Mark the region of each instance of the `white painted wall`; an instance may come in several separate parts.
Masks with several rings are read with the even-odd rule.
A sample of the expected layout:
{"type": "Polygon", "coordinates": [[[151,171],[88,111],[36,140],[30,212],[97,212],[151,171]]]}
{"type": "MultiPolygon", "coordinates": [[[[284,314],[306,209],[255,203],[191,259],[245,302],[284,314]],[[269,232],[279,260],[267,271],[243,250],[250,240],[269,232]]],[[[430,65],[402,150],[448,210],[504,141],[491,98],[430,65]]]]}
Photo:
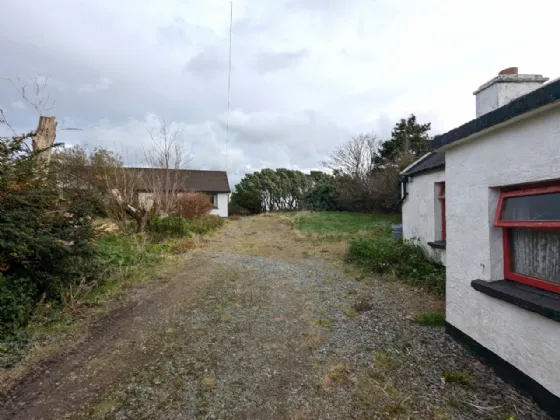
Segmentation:
{"type": "Polygon", "coordinates": [[[501,229],[492,227],[497,204],[498,189],[488,188],[522,183],[560,179],[560,108],[556,107],[492,132],[475,140],[466,142],[446,150],[447,281],[446,307],[447,321],[534,379],[554,394],[560,397],[560,323],[475,291],[469,284],[475,279],[494,280],[503,279],[503,250],[501,229]]]}
{"type": "MultiPolygon", "coordinates": [[[[224,218],[228,218],[229,194],[227,193],[218,193],[218,208],[210,210],[210,214],[217,215],[224,218]]],[[[153,201],[153,194],[151,193],[143,192],[138,194],[139,201],[147,206],[147,208],[151,208],[153,201]]]]}
{"type": "Polygon", "coordinates": [[[408,239],[418,238],[420,244],[434,261],[445,264],[445,250],[432,248],[426,243],[441,240],[441,207],[438,199],[439,191],[438,183],[445,181],[445,169],[440,170],[417,175],[411,178],[407,186],[408,195],[402,206],[403,238],[408,239]]]}
{"type": "Polygon", "coordinates": [[[218,196],[218,208],[216,209],[212,209],[210,213],[211,214],[217,215],[221,217],[226,218],[228,217],[229,195],[228,193],[219,193],[218,196]]]}

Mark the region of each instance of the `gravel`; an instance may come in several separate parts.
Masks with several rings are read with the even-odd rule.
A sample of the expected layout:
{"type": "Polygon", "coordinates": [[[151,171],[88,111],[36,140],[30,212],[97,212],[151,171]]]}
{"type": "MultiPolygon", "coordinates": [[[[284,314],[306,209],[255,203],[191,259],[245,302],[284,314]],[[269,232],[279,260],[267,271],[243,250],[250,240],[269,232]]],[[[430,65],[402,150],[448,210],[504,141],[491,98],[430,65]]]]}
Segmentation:
{"type": "MultiPolygon", "coordinates": [[[[149,294],[151,302],[131,309],[119,322],[118,331],[109,323],[107,333],[95,339],[97,344],[107,338],[103,349],[81,361],[68,360],[68,371],[79,380],[81,371],[87,372],[86,382],[100,390],[94,401],[85,399],[79,392],[73,393],[72,383],[53,395],[46,378],[39,377],[42,401],[48,401],[52,410],[40,418],[107,419],[326,419],[549,419],[536,405],[499,379],[445,333],[443,327],[422,326],[410,320],[415,313],[444,310],[443,300],[397,282],[365,275],[342,263],[344,244],[303,238],[295,234],[283,219],[276,217],[251,217],[228,225],[224,231],[200,244],[202,248],[189,254],[178,270],[179,274],[160,287],[160,292],[149,294]]],[[[31,412],[40,412],[40,404],[32,396],[28,402],[31,412]]]]}
{"type": "Polygon", "coordinates": [[[196,310],[184,312],[178,319],[178,334],[171,334],[172,352],[166,351],[130,383],[118,391],[115,404],[104,417],[122,419],[152,418],[195,419],[324,419],[427,418],[476,419],[542,419],[548,417],[474,359],[439,327],[426,327],[412,323],[406,316],[422,308],[430,309],[442,303],[409,287],[372,279],[360,282],[326,260],[316,257],[284,261],[227,252],[206,252],[202,257],[215,266],[221,280],[215,291],[196,310]],[[442,378],[445,369],[451,372],[465,372],[463,383],[450,383],[442,378]],[[351,309],[357,301],[370,310],[361,313],[351,309]],[[163,382],[175,384],[175,392],[161,390],[163,382]]]}

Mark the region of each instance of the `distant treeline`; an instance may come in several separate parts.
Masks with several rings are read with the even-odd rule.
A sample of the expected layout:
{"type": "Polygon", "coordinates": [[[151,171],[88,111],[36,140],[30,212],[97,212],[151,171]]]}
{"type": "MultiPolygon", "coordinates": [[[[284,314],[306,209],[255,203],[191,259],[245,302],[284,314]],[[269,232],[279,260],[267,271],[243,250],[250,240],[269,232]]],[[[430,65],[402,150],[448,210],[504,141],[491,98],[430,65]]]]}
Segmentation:
{"type": "Polygon", "coordinates": [[[400,191],[399,172],[415,160],[429,151],[431,138],[427,135],[431,127],[431,123],[421,124],[417,123],[416,116],[412,115],[406,119],[401,119],[395,126],[389,139],[382,141],[374,134],[362,134],[354,137],[333,151],[323,165],[330,172],[312,171],[309,175],[297,170],[282,169],[266,169],[246,175],[236,187],[231,199],[230,214],[256,214],[269,211],[310,210],[319,211],[393,212],[400,211],[400,191]]]}

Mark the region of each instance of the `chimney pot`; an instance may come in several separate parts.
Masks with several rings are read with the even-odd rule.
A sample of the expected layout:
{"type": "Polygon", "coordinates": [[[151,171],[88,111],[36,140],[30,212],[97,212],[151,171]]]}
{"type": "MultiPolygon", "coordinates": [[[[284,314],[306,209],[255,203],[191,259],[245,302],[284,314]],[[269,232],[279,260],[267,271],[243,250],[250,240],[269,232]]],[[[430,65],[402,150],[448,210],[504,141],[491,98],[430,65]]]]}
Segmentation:
{"type": "Polygon", "coordinates": [[[509,67],[499,72],[499,75],[518,74],[518,67],[509,67]]]}

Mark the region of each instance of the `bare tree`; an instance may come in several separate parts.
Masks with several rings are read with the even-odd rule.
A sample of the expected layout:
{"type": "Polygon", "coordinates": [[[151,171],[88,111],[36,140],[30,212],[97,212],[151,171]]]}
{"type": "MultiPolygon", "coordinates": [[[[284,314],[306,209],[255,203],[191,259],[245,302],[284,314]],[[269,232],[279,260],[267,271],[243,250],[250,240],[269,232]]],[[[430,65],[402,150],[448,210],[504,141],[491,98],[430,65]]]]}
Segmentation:
{"type": "Polygon", "coordinates": [[[8,83],[18,92],[19,96],[37,112],[39,116],[38,126],[35,130],[28,133],[18,134],[10,123],[4,110],[0,107],[0,123],[8,127],[13,132],[13,138],[19,138],[22,142],[31,137],[33,150],[38,151],[43,151],[39,156],[39,162],[45,166],[49,164],[52,153],[52,147],[56,138],[57,124],[56,118],[42,115],[51,110],[55,104],[48,92],[48,77],[40,76],[36,76],[24,84],[18,76],[17,83],[8,78],[4,78],[0,79],[8,83]]]}
{"type": "Polygon", "coordinates": [[[380,142],[375,134],[361,134],[352,138],[341,146],[337,148],[330,154],[329,159],[323,162],[323,166],[332,170],[337,170],[354,178],[362,180],[366,179],[374,168],[373,158],[378,149],[380,142]]]}
{"type": "Polygon", "coordinates": [[[151,142],[150,149],[145,151],[143,162],[150,169],[144,171],[143,180],[147,188],[151,193],[151,198],[156,212],[168,214],[176,207],[179,193],[185,189],[186,174],[183,170],[192,159],[191,155],[187,150],[182,140],[180,129],[172,127],[162,118],[157,129],[147,129],[151,142]]]}

